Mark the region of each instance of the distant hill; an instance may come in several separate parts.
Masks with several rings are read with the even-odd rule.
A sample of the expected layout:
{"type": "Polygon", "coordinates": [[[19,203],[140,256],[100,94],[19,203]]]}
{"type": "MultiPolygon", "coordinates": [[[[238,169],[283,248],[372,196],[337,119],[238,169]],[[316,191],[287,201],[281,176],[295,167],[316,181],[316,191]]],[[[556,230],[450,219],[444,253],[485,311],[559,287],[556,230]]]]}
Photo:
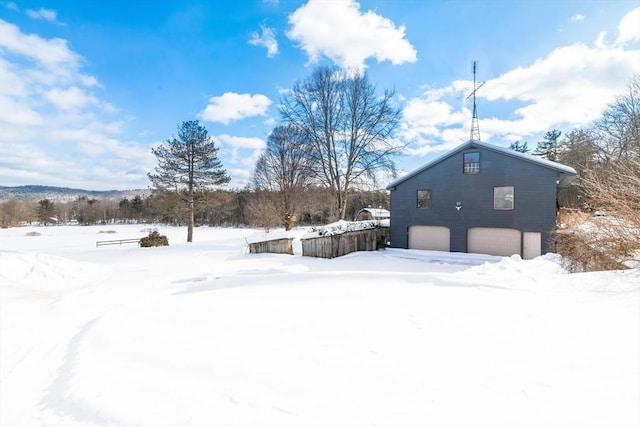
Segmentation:
{"type": "Polygon", "coordinates": [[[115,199],[132,198],[137,195],[146,196],[150,194],[149,189],[120,190],[98,191],[60,187],[33,185],[27,185],[23,186],[13,186],[15,187],[0,186],[0,200],[25,199],[48,199],[54,201],[71,201],[83,196],[88,198],[103,199],[115,199]]]}

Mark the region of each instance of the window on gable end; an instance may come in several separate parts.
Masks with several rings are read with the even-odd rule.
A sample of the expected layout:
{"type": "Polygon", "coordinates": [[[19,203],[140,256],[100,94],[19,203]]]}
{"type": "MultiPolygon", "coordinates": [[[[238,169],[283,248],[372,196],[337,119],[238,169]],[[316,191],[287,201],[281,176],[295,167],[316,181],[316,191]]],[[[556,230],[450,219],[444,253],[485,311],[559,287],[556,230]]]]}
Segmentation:
{"type": "Polygon", "coordinates": [[[463,173],[468,174],[475,174],[480,172],[480,152],[468,152],[463,154],[463,173]]]}

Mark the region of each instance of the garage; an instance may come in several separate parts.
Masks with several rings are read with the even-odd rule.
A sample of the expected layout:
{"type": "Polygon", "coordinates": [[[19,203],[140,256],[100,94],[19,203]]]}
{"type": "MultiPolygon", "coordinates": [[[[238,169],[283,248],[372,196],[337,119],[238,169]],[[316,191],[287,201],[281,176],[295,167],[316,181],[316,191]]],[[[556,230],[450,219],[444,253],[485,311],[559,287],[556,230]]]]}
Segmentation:
{"type": "Polygon", "coordinates": [[[409,227],[408,234],[408,249],[415,249],[443,251],[450,252],[450,230],[448,227],[438,226],[415,225],[409,227]]]}
{"type": "Polygon", "coordinates": [[[514,254],[521,255],[521,231],[514,229],[504,228],[478,227],[468,228],[467,237],[467,252],[472,253],[478,253],[502,256],[510,256],[514,254]]]}

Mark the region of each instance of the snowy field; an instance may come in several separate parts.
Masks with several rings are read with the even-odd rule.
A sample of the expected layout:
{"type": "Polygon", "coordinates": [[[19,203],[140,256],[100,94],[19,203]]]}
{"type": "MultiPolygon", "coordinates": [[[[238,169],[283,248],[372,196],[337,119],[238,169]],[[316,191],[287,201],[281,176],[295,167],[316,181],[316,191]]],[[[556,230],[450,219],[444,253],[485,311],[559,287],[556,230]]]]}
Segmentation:
{"type": "Polygon", "coordinates": [[[132,245],[96,247],[95,241],[145,237],[148,225],[14,228],[0,230],[0,426],[555,426],[640,426],[640,271],[567,274],[552,254],[528,261],[480,255],[392,249],[357,253],[331,260],[275,254],[249,254],[246,241],[264,234],[256,229],[196,228],[192,245],[186,243],[186,228],[159,228],[169,239],[170,247],[142,248],[132,245]]]}

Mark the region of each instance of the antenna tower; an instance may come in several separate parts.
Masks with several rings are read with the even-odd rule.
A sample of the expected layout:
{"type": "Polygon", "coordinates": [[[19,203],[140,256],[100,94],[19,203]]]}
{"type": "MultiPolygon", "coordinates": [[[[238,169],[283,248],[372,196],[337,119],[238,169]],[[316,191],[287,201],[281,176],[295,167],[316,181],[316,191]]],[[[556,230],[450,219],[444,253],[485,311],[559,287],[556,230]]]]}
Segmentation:
{"type": "Polygon", "coordinates": [[[466,99],[473,97],[473,108],[472,121],[470,135],[470,140],[475,141],[481,141],[478,121],[476,101],[476,94],[477,90],[485,84],[485,82],[481,83],[480,85],[476,86],[477,61],[473,61],[472,67],[473,73],[473,80],[474,88],[472,92],[466,99]]]}

